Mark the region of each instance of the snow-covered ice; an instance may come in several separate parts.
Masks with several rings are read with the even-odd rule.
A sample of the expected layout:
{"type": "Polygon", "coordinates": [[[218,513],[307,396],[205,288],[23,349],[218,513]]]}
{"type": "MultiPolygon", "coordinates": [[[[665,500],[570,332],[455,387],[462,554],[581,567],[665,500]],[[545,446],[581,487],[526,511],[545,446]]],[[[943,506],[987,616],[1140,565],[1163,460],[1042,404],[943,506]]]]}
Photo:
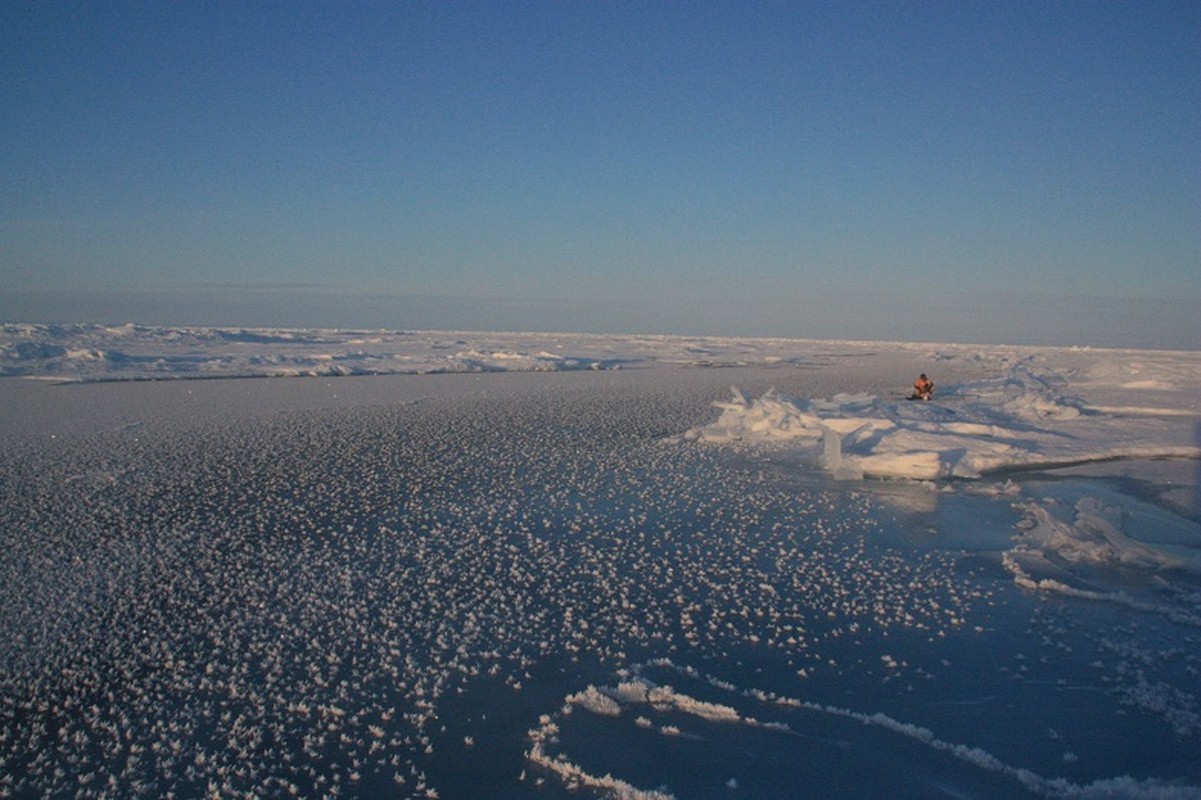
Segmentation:
{"type": "Polygon", "coordinates": [[[36,377],[67,381],[158,379],[174,377],[329,376],[482,372],[599,370],[652,363],[686,364],[695,366],[786,365],[796,363],[795,341],[774,339],[727,339],[711,337],[627,336],[525,333],[521,334],[429,331],[235,329],[87,325],[11,324],[0,325],[0,375],[36,377]]]}
{"type": "Polygon", "coordinates": [[[1179,355],[1165,365],[1130,364],[1131,374],[1149,374],[1148,378],[1100,387],[1101,403],[1087,396],[1097,386],[1093,371],[1107,372],[1115,355],[1049,353],[999,367],[999,373],[943,389],[936,401],[924,402],[865,394],[837,394],[828,399],[792,399],[770,392],[751,402],[736,388],[732,400],[716,404],[723,410],[718,420],[690,431],[687,437],[709,442],[803,442],[821,440],[821,466],[843,477],[909,478],[913,479],[976,478],[1003,471],[1121,459],[1199,458],[1201,449],[1194,431],[1201,395],[1201,362],[1179,355]],[[1105,405],[1120,394],[1120,406],[1105,405]]]}
{"type": "Polygon", "coordinates": [[[1201,353],[637,336],[183,329],[9,324],[0,334],[0,608],[0,796],[798,797],[1201,797],[1201,407],[1201,353]],[[939,384],[931,403],[904,400],[919,370],[939,384]],[[229,380],[271,374],[316,376],[283,380],[229,380]]]}

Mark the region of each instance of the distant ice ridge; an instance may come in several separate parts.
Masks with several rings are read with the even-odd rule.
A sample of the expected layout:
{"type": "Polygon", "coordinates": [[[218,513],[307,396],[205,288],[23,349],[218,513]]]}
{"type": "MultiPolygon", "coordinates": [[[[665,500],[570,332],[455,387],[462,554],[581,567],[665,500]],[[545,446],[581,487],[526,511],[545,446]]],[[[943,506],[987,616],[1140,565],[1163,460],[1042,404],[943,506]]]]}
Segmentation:
{"type": "Polygon", "coordinates": [[[804,366],[810,362],[797,340],[671,336],[384,330],[204,328],[127,325],[0,323],[0,375],[68,381],[107,381],[181,378],[371,375],[517,371],[600,370],[655,363],[697,367],[758,366],[775,367],[804,366]]]}
{"type": "MultiPolygon", "coordinates": [[[[563,343],[552,337],[531,334],[518,336],[390,331],[185,328],[134,326],[6,324],[0,327],[0,376],[18,376],[77,381],[223,377],[328,376],[375,374],[606,369],[621,365],[607,352],[560,352],[563,343]]],[[[570,346],[589,350],[586,343],[571,341],[570,346]]]]}
{"type": "MultiPolygon", "coordinates": [[[[1021,361],[998,376],[940,390],[933,402],[888,401],[872,394],[837,394],[827,399],[793,399],[770,391],[752,402],[735,386],[731,400],[713,404],[722,411],[716,422],[686,432],[684,439],[720,444],[789,445],[813,449],[816,462],[837,477],[855,479],[864,477],[917,479],[976,478],[1005,469],[1063,465],[1122,458],[1201,457],[1201,447],[1188,430],[1165,422],[1167,418],[1197,416],[1197,410],[1180,404],[1112,406],[1094,404],[1072,392],[1072,382],[1057,370],[1021,361]],[[1152,418],[1151,424],[1131,416],[1152,418]]],[[[1102,386],[1110,397],[1116,391],[1145,395],[1147,382],[1102,386]]],[[[1082,388],[1098,391],[1095,377],[1089,382],[1081,381],[1082,388]]]]}

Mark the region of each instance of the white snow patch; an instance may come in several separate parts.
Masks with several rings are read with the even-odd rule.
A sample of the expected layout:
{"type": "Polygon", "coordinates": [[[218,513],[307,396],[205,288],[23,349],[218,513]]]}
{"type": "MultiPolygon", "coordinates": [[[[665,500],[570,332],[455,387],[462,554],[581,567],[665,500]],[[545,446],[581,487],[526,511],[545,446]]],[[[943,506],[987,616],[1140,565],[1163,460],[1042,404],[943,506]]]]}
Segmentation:
{"type": "MultiPolygon", "coordinates": [[[[1052,368],[1022,362],[997,377],[945,388],[933,402],[888,401],[872,395],[839,393],[828,399],[792,399],[771,391],[752,401],[735,387],[732,400],[713,403],[721,412],[716,422],[688,431],[684,439],[716,444],[787,445],[812,450],[815,461],[837,478],[858,479],[863,477],[916,479],[975,478],[1006,469],[1057,466],[1123,458],[1201,458],[1201,447],[1189,431],[1173,425],[1137,426],[1070,393],[1070,381],[1052,368]]],[[[1147,416],[1197,418],[1200,414],[1195,407],[1138,409],[1147,416]]],[[[1201,393],[1201,377],[1194,376],[1193,387],[1201,393]]]]}

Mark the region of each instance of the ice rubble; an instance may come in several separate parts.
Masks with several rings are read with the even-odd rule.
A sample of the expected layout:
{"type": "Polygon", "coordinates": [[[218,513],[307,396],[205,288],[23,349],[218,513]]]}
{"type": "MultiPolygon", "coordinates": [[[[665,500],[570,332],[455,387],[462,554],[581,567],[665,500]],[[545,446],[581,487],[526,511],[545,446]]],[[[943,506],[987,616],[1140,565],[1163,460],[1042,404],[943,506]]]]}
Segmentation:
{"type": "MultiPolygon", "coordinates": [[[[973,478],[1007,469],[1062,465],[1121,458],[1201,457],[1201,446],[1181,443],[1174,428],[1167,427],[1141,440],[1129,439],[1130,421],[1090,406],[1083,398],[1068,394],[1069,381],[1053,369],[1018,362],[1001,375],[943,389],[933,402],[892,401],[869,394],[837,394],[828,399],[794,399],[771,391],[751,401],[735,386],[732,400],[713,404],[722,411],[716,422],[689,431],[683,438],[710,443],[794,444],[821,450],[816,461],[838,478],[876,477],[920,479],[973,478]]],[[[1169,408],[1146,411],[1151,416],[1187,416],[1187,410],[1169,408]]]]}

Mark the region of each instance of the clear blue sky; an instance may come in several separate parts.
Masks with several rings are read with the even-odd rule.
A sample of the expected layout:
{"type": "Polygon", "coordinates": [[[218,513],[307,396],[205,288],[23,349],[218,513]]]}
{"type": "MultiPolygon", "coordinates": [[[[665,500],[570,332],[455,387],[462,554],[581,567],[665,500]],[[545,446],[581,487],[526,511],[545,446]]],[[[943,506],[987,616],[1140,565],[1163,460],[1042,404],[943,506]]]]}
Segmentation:
{"type": "Polygon", "coordinates": [[[919,2],[825,3],[413,2],[7,2],[0,11],[0,319],[248,325],[568,330],[1201,347],[1201,2],[919,2]]]}

